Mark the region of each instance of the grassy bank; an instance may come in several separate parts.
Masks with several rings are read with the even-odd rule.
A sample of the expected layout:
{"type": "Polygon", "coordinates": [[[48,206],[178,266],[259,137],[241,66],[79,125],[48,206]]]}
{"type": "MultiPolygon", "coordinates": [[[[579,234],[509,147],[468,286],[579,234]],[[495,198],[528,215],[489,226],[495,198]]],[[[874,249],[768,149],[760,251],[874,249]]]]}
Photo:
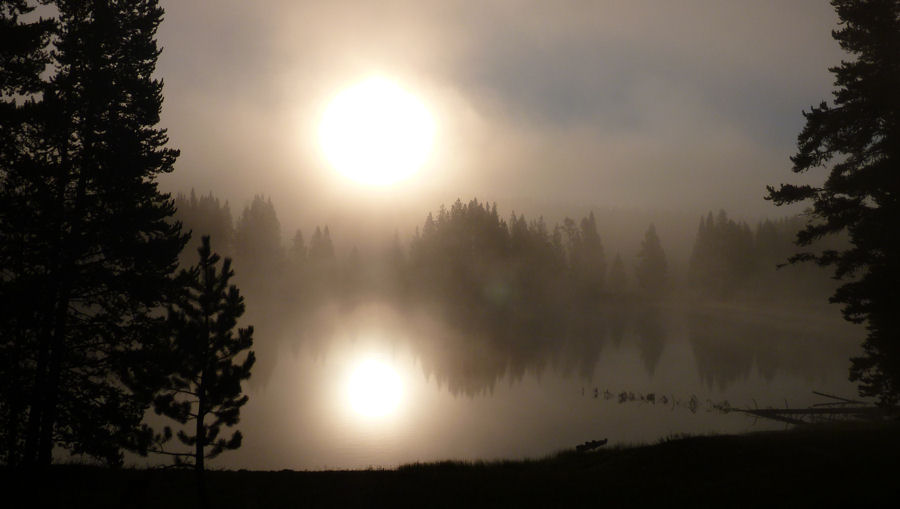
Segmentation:
{"type": "MultiPolygon", "coordinates": [[[[568,451],[541,460],[500,462],[448,462],[408,465],[392,470],[303,472],[285,471],[213,471],[206,473],[213,507],[370,507],[374,506],[421,507],[521,507],[610,506],[685,503],[694,506],[763,506],[797,504],[803,508],[815,504],[884,505],[900,496],[900,425],[839,426],[732,436],[690,437],[666,440],[654,445],[609,449],[583,454],[568,451]]],[[[5,492],[22,492],[30,502],[22,507],[196,507],[194,473],[174,470],[115,470],[71,465],[56,466],[38,480],[4,476],[11,485],[5,492]]]]}

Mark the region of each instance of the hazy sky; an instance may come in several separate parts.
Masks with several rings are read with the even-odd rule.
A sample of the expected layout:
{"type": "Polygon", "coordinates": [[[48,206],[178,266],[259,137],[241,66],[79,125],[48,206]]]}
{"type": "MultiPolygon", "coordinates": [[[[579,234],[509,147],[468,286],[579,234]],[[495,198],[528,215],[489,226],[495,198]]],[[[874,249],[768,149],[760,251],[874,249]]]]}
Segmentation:
{"type": "Polygon", "coordinates": [[[789,159],[803,121],[801,110],[830,97],[832,78],[827,70],[844,56],[829,35],[837,20],[830,6],[823,0],[723,1],[562,1],[454,2],[444,1],[324,2],[212,0],[162,1],[167,14],[157,38],[164,48],[157,71],[165,81],[163,124],[182,153],[175,174],[163,182],[169,190],[194,188],[231,199],[236,213],[254,193],[270,194],[287,229],[295,224],[285,217],[321,214],[322,220],[351,201],[362,201],[376,208],[421,214],[455,198],[476,196],[499,203],[502,209],[566,205],[689,211],[724,208],[738,216],[783,215],[763,198],[765,185],[792,180],[789,159]],[[371,192],[347,181],[327,168],[317,146],[315,128],[325,105],[339,90],[374,74],[390,77],[422,98],[436,118],[438,136],[430,162],[413,179],[392,189],[371,192]]]}

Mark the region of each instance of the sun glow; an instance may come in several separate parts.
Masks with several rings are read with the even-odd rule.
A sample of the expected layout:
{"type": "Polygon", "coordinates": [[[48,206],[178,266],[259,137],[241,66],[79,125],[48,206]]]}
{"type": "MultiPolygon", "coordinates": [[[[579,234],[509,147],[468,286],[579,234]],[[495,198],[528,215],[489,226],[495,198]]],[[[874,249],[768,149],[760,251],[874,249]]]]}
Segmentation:
{"type": "Polygon", "coordinates": [[[368,359],[358,364],[351,374],[347,388],[347,394],[351,408],[359,415],[370,418],[382,417],[393,413],[398,406],[402,397],[403,389],[399,375],[392,367],[376,359],[368,359]]]}
{"type": "Polygon", "coordinates": [[[343,91],[331,100],[321,120],[319,131],[320,144],[327,160],[334,168],[346,176],[360,183],[377,186],[386,186],[407,178],[417,171],[426,161],[431,150],[434,132],[434,122],[430,113],[418,98],[392,81],[377,77],[368,79],[343,91]]]}

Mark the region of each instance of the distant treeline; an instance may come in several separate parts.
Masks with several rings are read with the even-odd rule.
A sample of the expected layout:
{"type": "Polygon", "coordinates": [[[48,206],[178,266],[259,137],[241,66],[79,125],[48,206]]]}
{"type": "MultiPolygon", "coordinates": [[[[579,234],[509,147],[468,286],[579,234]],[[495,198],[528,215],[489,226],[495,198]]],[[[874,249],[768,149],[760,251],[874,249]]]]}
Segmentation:
{"type": "MultiPolygon", "coordinates": [[[[194,243],[202,235],[211,235],[214,249],[235,259],[238,280],[247,294],[273,294],[310,304],[337,299],[349,304],[367,298],[413,299],[440,306],[446,312],[469,323],[480,322],[480,314],[521,315],[522,320],[531,320],[540,315],[624,295],[641,300],[657,300],[673,293],[686,294],[698,300],[753,300],[806,297],[819,302],[829,293],[832,283],[815,266],[790,266],[777,270],[796,249],[792,241],[803,223],[802,216],[762,221],[753,226],[729,218],[725,210],[700,218],[688,267],[672,267],[653,224],[648,224],[636,258],[628,260],[619,254],[639,246],[625,246],[610,257],[592,212],[579,220],[568,219],[549,227],[542,218],[532,219],[513,213],[504,220],[493,203],[460,200],[427,215],[421,227],[406,241],[395,235],[380,252],[362,253],[355,247],[344,253],[336,253],[328,226],[317,226],[308,238],[299,230],[285,243],[273,201],[257,195],[234,221],[229,204],[210,194],[199,197],[193,192],[176,196],[177,217],[193,235],[194,243]]],[[[183,253],[193,253],[190,245],[183,253]]],[[[484,316],[489,322],[497,316],[484,316]]]]}
{"type": "Polygon", "coordinates": [[[791,218],[750,225],[729,219],[725,212],[701,217],[688,267],[671,267],[654,225],[648,224],[640,246],[624,246],[623,252],[639,248],[637,256],[629,260],[616,252],[611,261],[593,213],[550,226],[541,218],[529,219],[519,213],[502,218],[495,204],[461,200],[427,215],[410,239],[386,238],[377,252],[362,252],[354,246],[338,254],[328,226],[317,226],[308,238],[299,229],[285,243],[273,201],[257,195],[234,221],[228,204],[210,194],[198,197],[194,193],[176,196],[177,217],[195,238],[209,233],[215,250],[235,258],[236,279],[247,299],[247,322],[256,325],[258,359],[253,383],[264,383],[278,357],[275,353],[281,339],[313,345],[326,341],[338,318],[364,302],[384,302],[404,314],[424,314],[442,325],[423,332],[415,348],[425,369],[454,390],[471,394],[492,386],[502,375],[520,376],[528,369],[540,369],[549,364],[589,376],[607,338],[617,343],[626,329],[637,335],[644,367],[653,372],[667,334],[658,306],[673,300],[701,303],[757,304],[765,302],[824,302],[830,280],[814,266],[776,269],[794,250],[792,240],[801,220],[791,218]]]}
{"type": "MultiPolygon", "coordinates": [[[[711,212],[700,220],[687,270],[687,288],[696,296],[717,301],[728,300],[757,301],[802,298],[820,302],[833,292],[834,285],[825,272],[812,264],[786,265],[788,258],[799,250],[794,243],[797,232],[803,228],[805,220],[801,215],[775,220],[767,219],[759,223],[752,229],[746,222],[737,222],[729,218],[724,210],[714,216],[711,212]]],[[[843,238],[833,238],[821,242],[836,246],[846,243],[843,238]]]]}

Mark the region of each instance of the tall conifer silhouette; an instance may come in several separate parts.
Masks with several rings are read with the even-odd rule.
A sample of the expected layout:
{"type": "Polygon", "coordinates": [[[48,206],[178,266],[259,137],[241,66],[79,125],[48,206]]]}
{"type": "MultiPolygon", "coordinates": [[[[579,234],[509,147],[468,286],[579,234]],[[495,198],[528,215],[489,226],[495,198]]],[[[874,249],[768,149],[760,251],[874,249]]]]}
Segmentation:
{"type": "MultiPolygon", "coordinates": [[[[147,360],[162,321],[154,313],[164,301],[185,238],[173,216],[173,200],[157,190],[156,176],[172,171],[178,151],[167,148],[166,131],[158,128],[162,101],[162,81],[152,78],[160,51],[154,38],[163,13],[154,0],[124,0],[116,2],[48,2],[53,18],[41,26],[54,37],[34,36],[20,38],[25,46],[3,46],[3,59],[18,47],[24,59],[9,60],[28,65],[4,66],[1,95],[31,93],[17,109],[5,100],[2,126],[3,152],[0,163],[0,235],[3,239],[3,302],[17,302],[16,323],[1,321],[3,341],[15,341],[20,352],[2,358],[3,370],[15,370],[27,380],[23,420],[13,440],[17,465],[47,465],[56,446],[119,464],[123,447],[143,451],[150,432],[140,424],[159,376],[147,360]],[[44,63],[51,64],[46,75],[34,74],[44,70],[44,63]]],[[[13,2],[14,10],[39,2],[13,2]]]]}
{"type": "Polygon", "coordinates": [[[798,153],[792,157],[793,173],[802,174],[827,169],[828,175],[821,184],[783,184],[777,189],[769,185],[767,198],[779,205],[808,201],[812,207],[808,222],[796,237],[798,245],[808,247],[823,237],[845,232],[850,236],[851,248],[802,252],[792,257],[791,262],[814,261],[821,265],[834,267],[834,277],[843,281],[830,300],[842,304],[845,318],[854,323],[865,323],[868,331],[864,344],[865,355],[852,360],[851,379],[859,382],[861,395],[879,397],[884,404],[900,403],[900,321],[896,318],[900,304],[900,242],[897,231],[900,220],[900,98],[900,56],[900,0],[831,0],[840,20],[840,27],[831,34],[852,57],[829,69],[835,76],[832,105],[823,102],[804,113],[806,124],[798,137],[798,153]]]}
{"type": "MultiPolygon", "coordinates": [[[[241,408],[249,399],[242,393],[241,382],[249,378],[256,357],[250,350],[242,360],[238,360],[252,345],[253,327],[237,328],[237,321],[246,309],[238,288],[229,282],[234,275],[230,259],[226,258],[219,267],[220,257],[211,250],[210,237],[204,236],[198,249],[199,259],[198,264],[181,273],[185,285],[181,294],[169,307],[168,324],[171,333],[169,349],[172,368],[164,389],[155,400],[156,412],[167,416],[182,424],[192,423],[188,428],[177,431],[177,439],[192,450],[188,452],[170,452],[178,464],[190,463],[199,471],[205,470],[205,459],[216,457],[224,451],[238,448],[242,441],[242,433],[237,429],[228,439],[220,437],[222,427],[232,427],[238,423],[241,408]]],[[[171,438],[171,430],[167,426],[164,438],[171,438]]]]}

